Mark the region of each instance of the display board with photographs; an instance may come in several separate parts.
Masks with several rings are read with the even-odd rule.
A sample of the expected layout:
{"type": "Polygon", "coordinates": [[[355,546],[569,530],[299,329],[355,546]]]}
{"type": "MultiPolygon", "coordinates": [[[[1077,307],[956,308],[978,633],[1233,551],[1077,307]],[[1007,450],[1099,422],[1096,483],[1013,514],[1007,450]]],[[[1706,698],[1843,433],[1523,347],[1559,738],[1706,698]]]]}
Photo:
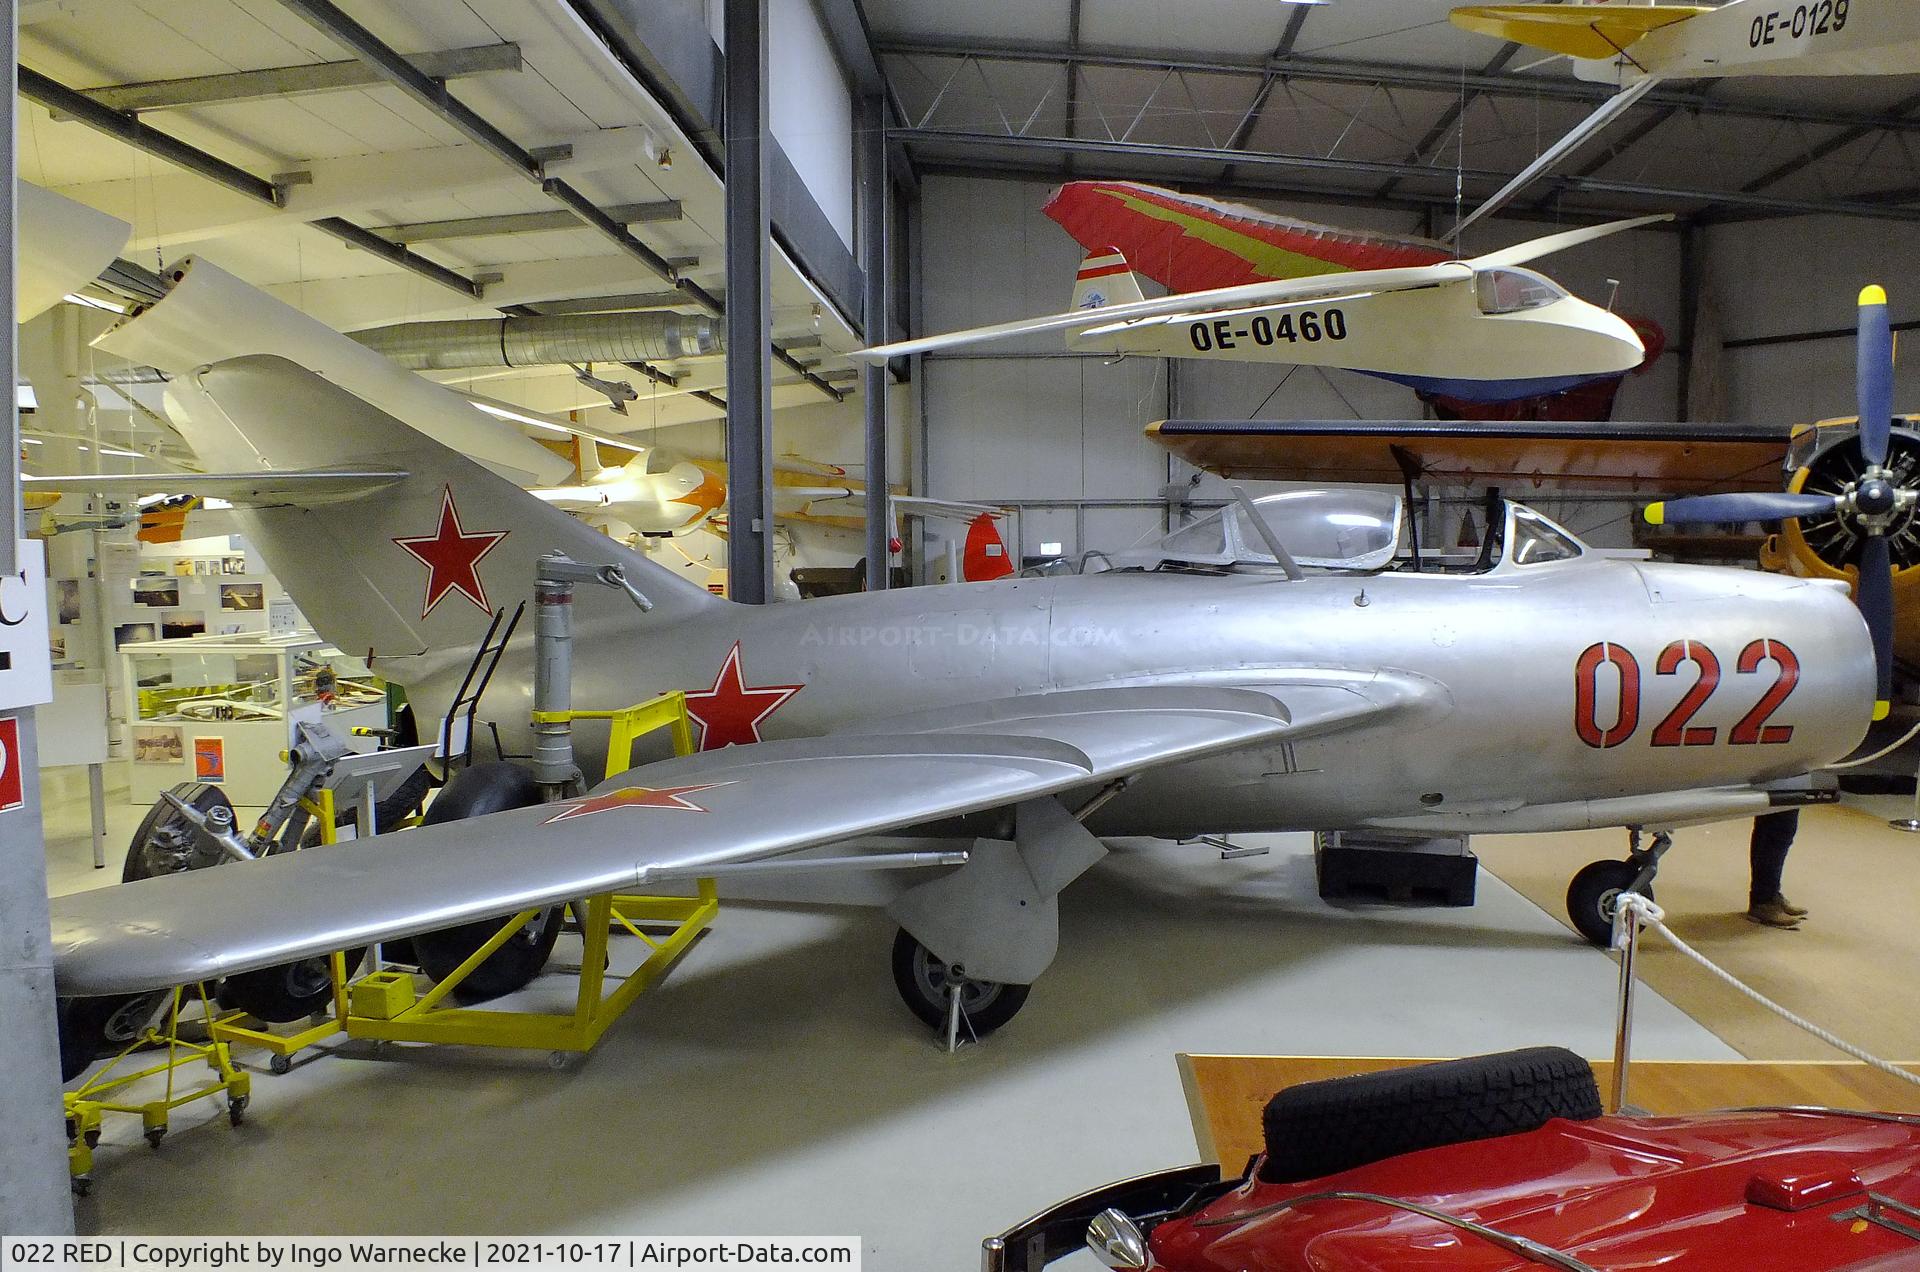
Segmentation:
{"type": "Polygon", "coordinates": [[[183,762],[186,754],[183,729],[176,725],[136,725],[130,730],[134,763],[175,764],[183,762]]]}
{"type": "Polygon", "coordinates": [[[220,584],[220,602],[222,610],[239,611],[260,611],[264,609],[264,585],[257,583],[224,584],[220,584]]]}
{"type": "Polygon", "coordinates": [[[139,605],[160,608],[172,608],[180,605],[180,593],[178,580],[170,577],[147,575],[141,575],[131,580],[134,602],[139,605]]]}

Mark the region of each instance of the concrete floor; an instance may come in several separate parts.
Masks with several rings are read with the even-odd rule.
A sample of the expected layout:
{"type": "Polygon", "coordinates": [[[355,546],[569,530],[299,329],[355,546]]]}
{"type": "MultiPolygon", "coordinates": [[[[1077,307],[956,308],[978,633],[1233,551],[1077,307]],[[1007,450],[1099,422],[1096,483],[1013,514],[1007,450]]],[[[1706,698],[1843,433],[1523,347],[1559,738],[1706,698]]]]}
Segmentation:
{"type": "MultiPolygon", "coordinates": [[[[1176,1051],[1449,1056],[1555,1042],[1593,1056],[1610,1052],[1615,978],[1613,963],[1486,871],[1471,911],[1334,908],[1317,899],[1306,837],[1274,836],[1272,855],[1223,863],[1208,849],[1129,840],[1063,897],[1062,953],[1019,1017],[984,1046],[947,1056],[898,1003],[886,964],[893,929],[874,911],[733,906],[659,990],[645,997],[576,1072],[550,1072],[543,1056],[408,1047],[380,1056],[349,1042],[279,1078],[259,1067],[250,1119],[241,1129],[183,1118],[157,1154],[128,1119],[107,1127],[92,1197],[78,1204],[82,1232],[859,1234],[869,1269],[974,1269],[981,1238],[1062,1197],[1117,1177],[1194,1160],[1197,1154],[1173,1059],[1176,1051]]],[[[111,871],[89,870],[84,784],[52,775],[47,826],[52,886],[60,892],[113,880],[138,810],[112,803],[111,871]]],[[[1663,1000],[1648,994],[1639,1010],[1639,1055],[1723,1060],[1736,1053],[1663,1000]]]]}

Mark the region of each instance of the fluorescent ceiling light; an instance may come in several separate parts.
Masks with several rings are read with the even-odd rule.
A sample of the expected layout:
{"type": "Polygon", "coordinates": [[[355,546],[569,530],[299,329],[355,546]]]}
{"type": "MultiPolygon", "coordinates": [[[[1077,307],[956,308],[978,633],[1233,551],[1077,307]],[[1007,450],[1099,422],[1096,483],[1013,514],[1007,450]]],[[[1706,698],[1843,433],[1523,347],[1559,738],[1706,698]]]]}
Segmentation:
{"type": "Polygon", "coordinates": [[[101,454],[121,457],[136,458],[146,458],[145,453],[102,445],[99,449],[101,454]]]}
{"type": "Polygon", "coordinates": [[[24,445],[35,446],[43,445],[44,443],[42,439],[30,437],[23,437],[21,440],[24,445]]]}
{"type": "Polygon", "coordinates": [[[572,436],[572,430],[547,419],[506,406],[475,399],[472,403],[483,411],[498,418],[509,420],[544,429],[565,436],[572,436]]]}
{"type": "Polygon", "coordinates": [[[123,315],[129,312],[126,307],[103,299],[89,296],[79,293],[67,293],[63,297],[67,302],[123,315]]]}
{"type": "Polygon", "coordinates": [[[16,387],[16,408],[21,411],[37,411],[37,399],[33,385],[26,383],[19,383],[16,387]]]}

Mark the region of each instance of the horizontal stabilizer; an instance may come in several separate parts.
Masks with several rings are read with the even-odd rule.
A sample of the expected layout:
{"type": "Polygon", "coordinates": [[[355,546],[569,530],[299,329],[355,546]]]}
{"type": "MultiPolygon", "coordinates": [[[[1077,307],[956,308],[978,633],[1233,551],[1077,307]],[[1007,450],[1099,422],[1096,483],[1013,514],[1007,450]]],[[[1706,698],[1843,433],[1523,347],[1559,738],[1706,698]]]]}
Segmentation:
{"type": "Polygon", "coordinates": [[[409,476],[405,471],[377,470],[297,470],[293,471],[226,474],[145,474],[30,476],[22,478],[23,489],[67,493],[98,493],[133,496],[152,495],[196,495],[253,507],[316,506],[353,501],[394,486],[409,476]]]}
{"type": "Polygon", "coordinates": [[[1147,426],[1149,438],[1193,466],[1234,479],[1337,483],[1400,484],[1412,470],[1413,479],[1452,486],[1515,486],[1569,490],[1638,491],[1682,494],[1777,489],[1790,438],[1787,428],[1740,424],[1637,422],[1298,421],[1168,420],[1147,426]]]}
{"type": "Polygon", "coordinates": [[[1537,4],[1468,6],[1451,11],[1452,23],[1463,29],[1566,56],[1588,60],[1612,58],[1655,31],[1713,10],[1709,7],[1689,5],[1634,5],[1619,4],[1551,6],[1537,4]]]}

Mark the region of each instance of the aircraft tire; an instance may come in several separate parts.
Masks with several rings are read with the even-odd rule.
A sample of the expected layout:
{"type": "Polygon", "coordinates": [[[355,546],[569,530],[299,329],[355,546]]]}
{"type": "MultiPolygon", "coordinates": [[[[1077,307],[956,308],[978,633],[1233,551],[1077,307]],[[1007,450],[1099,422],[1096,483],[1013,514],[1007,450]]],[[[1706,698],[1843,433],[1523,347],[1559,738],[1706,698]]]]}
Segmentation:
{"type": "MultiPolygon", "coordinates": [[[[541,791],[528,770],[508,761],[476,763],[454,775],[427,810],[422,824],[432,825],[540,804],[541,791]]],[[[454,989],[453,996],[465,1004],[482,1002],[508,994],[528,984],[543,969],[560,934],[563,907],[551,908],[523,927],[454,989]]],[[[418,935],[412,942],[421,969],[437,981],[449,975],[498,931],[505,916],[418,935]]]]}
{"type": "Polygon", "coordinates": [[[95,1060],[116,1054],[126,1048],[158,1013],[170,992],[163,990],[139,994],[57,999],[56,1018],[63,1083],[80,1076],[95,1060]]]}
{"type": "MultiPolygon", "coordinates": [[[[1614,899],[1633,884],[1643,867],[1632,861],[1601,860],[1591,863],[1576,873],[1569,885],[1566,901],[1568,915],[1576,930],[1589,942],[1601,948],[1608,948],[1612,942],[1613,921],[1612,912],[1614,899]]],[[[1639,889],[1640,894],[1652,900],[1653,891],[1650,883],[1639,889]]]]}
{"type": "Polygon", "coordinates": [[[1552,1119],[1589,1120],[1604,1112],[1589,1062],[1560,1047],[1537,1047],[1300,1084],[1274,1094],[1262,1114],[1265,1154],[1258,1176],[1265,1183],[1290,1183],[1325,1176],[1424,1149],[1531,1131],[1552,1119]]]}
{"type": "MultiPolygon", "coordinates": [[[[948,966],[940,961],[905,929],[898,931],[892,953],[892,970],[897,990],[908,1009],[926,1025],[943,1031],[948,1024],[950,976],[948,966]]],[[[973,1037],[982,1038],[1004,1026],[1022,1008],[1030,992],[1031,986],[963,979],[962,998],[963,1030],[970,1030],[973,1037]]]]}
{"type": "MultiPolygon", "coordinates": [[[[162,800],[156,800],[134,832],[123,865],[122,882],[132,882],[194,868],[191,850],[195,833],[182,815],[162,800]]],[[[216,806],[224,806],[231,812],[232,806],[222,788],[213,784],[195,782],[176,785],[171,791],[191,807],[204,814],[216,806]]]]}

